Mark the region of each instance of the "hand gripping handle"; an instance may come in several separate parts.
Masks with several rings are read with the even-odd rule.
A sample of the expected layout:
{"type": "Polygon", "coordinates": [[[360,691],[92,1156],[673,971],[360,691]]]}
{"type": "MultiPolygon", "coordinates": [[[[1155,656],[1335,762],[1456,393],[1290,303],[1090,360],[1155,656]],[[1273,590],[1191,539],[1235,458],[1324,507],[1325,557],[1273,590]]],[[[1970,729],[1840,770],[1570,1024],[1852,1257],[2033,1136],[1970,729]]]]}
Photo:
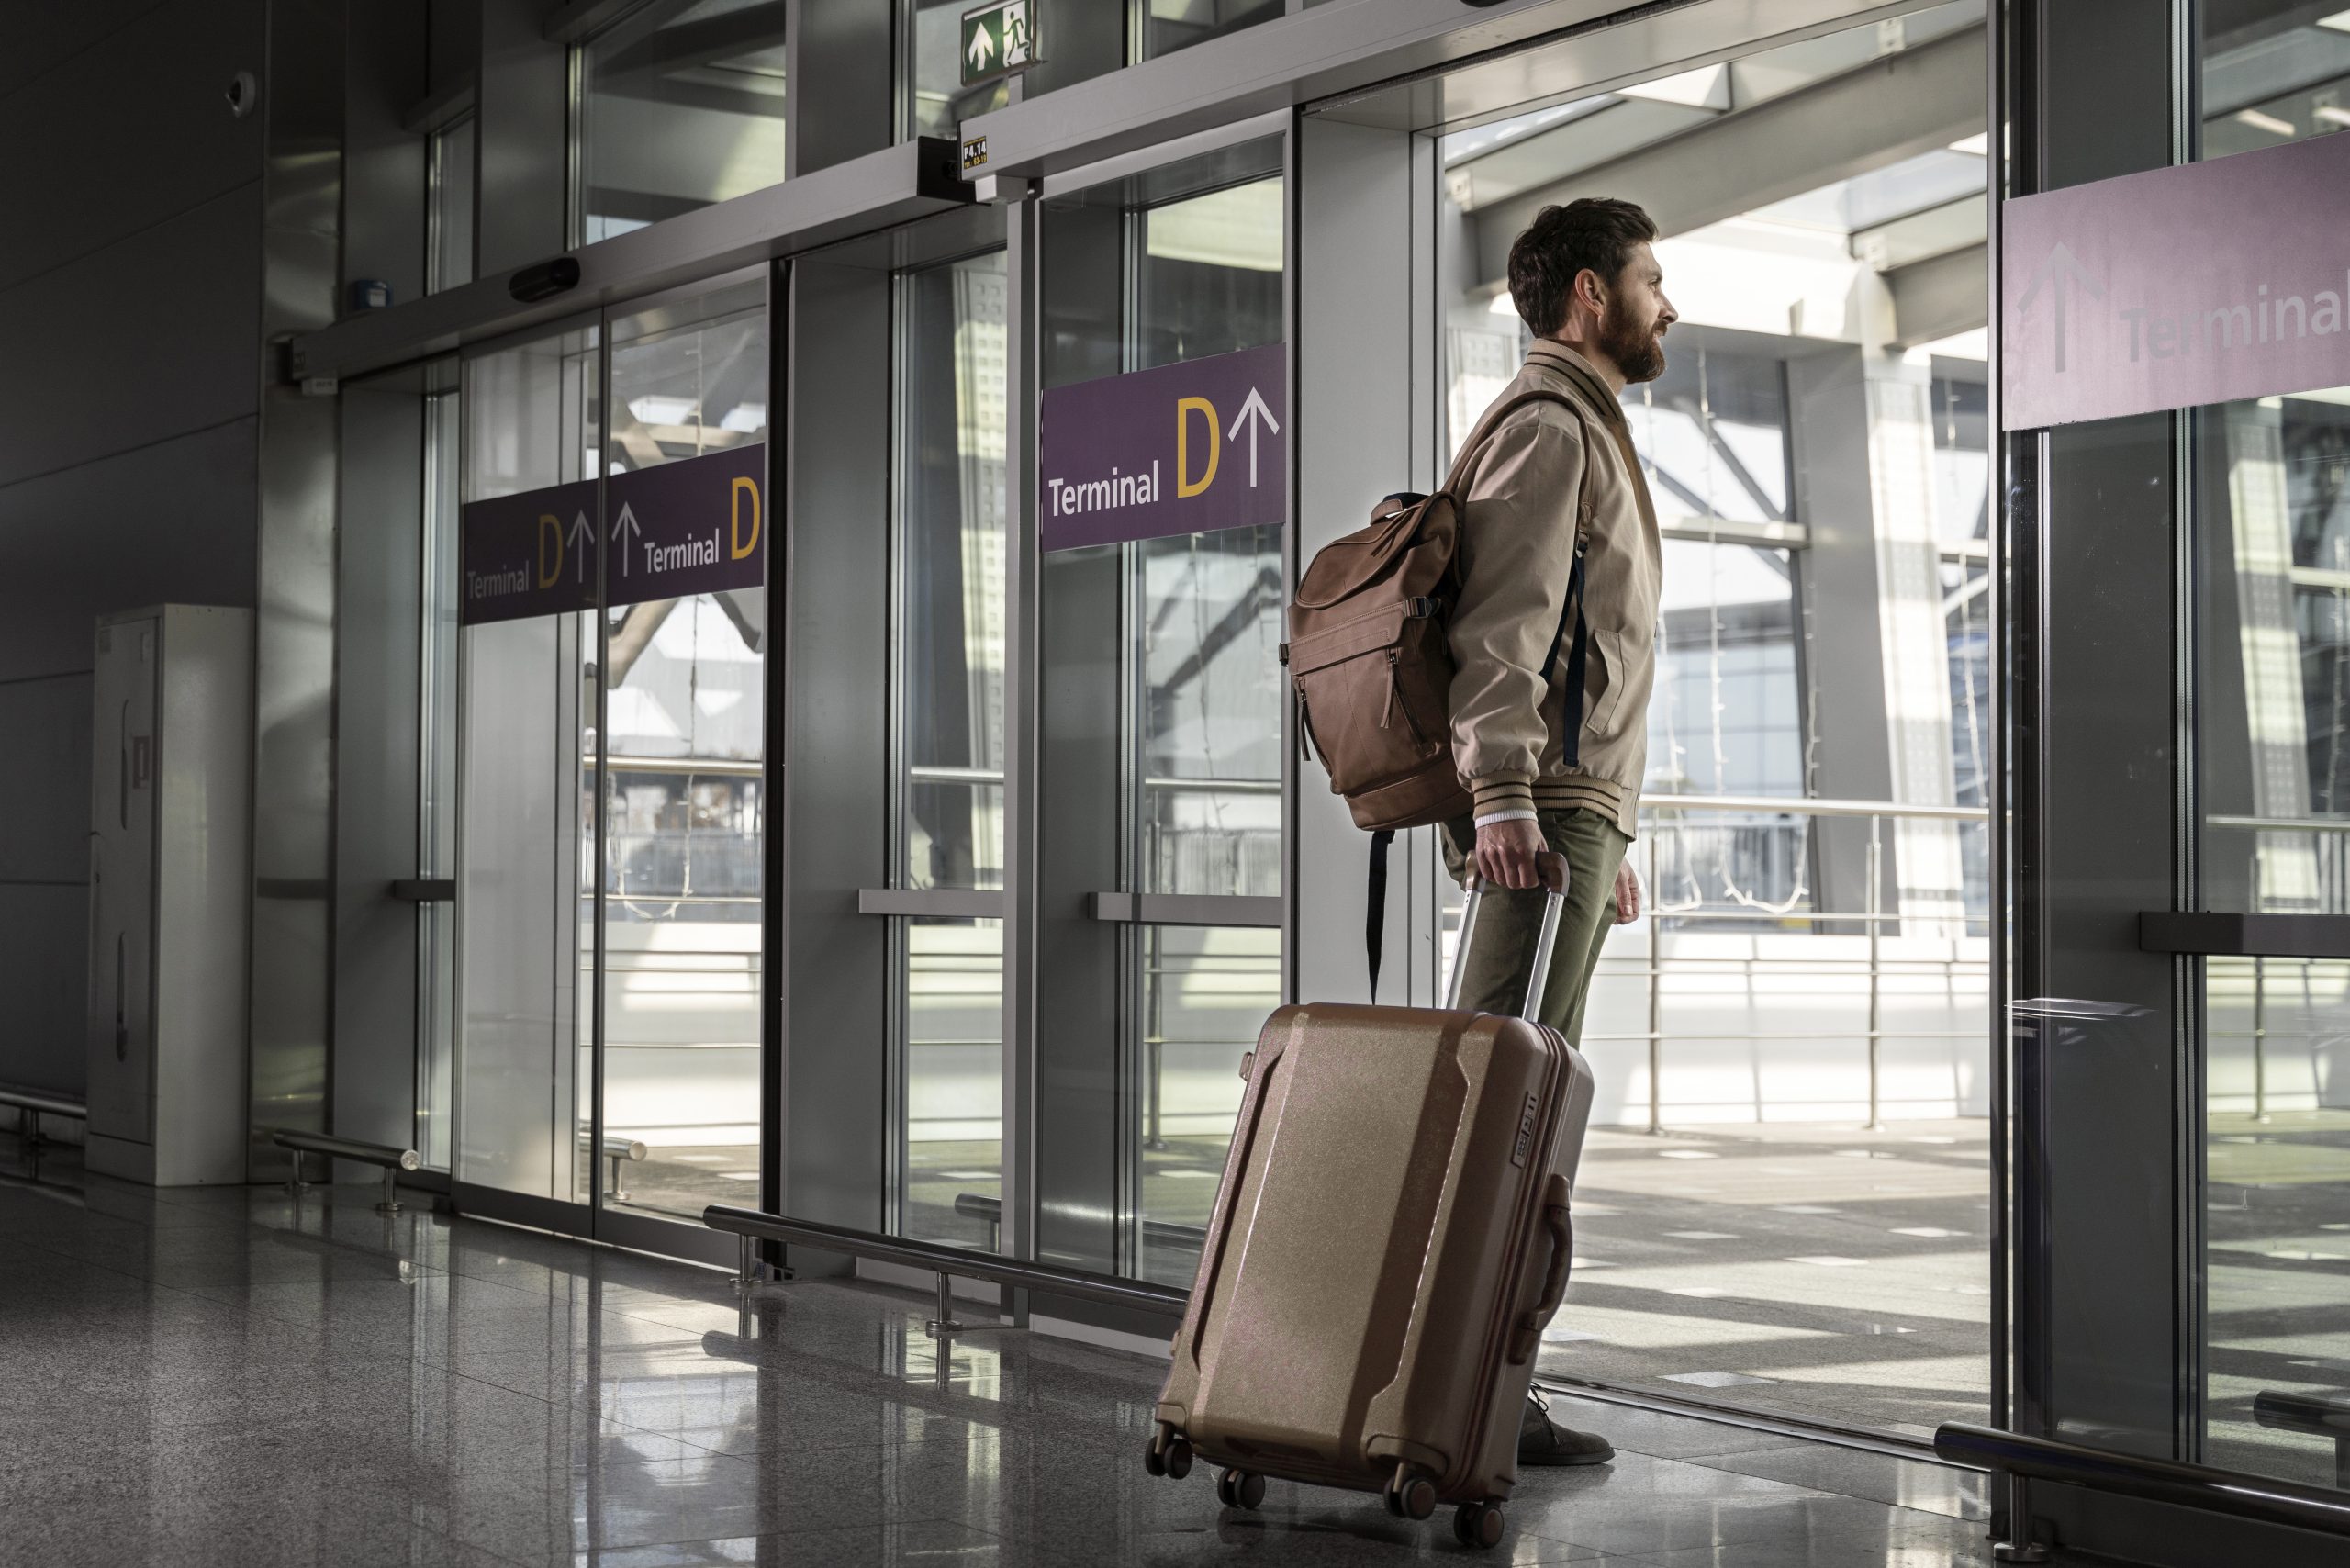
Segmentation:
{"type": "Polygon", "coordinates": [[[1545,1224],[1552,1249],[1540,1296],[1536,1305],[1519,1319],[1508,1356],[1512,1364],[1522,1364],[1533,1355],[1540,1336],[1562,1302],[1572,1258],[1572,1233],[1568,1181],[1564,1175],[1553,1172],[1546,1185],[1543,1200],[1545,1224]]]}
{"type": "MultiPolygon", "coordinates": [[[[1539,1015],[1570,883],[1570,866],[1563,854],[1546,850],[1536,857],[1537,874],[1547,895],[1521,1015],[1531,1021],[1539,1015]]],[[[1443,1006],[1455,1011],[1460,1007],[1465,964],[1484,891],[1483,880],[1472,870],[1443,1006]]]]}

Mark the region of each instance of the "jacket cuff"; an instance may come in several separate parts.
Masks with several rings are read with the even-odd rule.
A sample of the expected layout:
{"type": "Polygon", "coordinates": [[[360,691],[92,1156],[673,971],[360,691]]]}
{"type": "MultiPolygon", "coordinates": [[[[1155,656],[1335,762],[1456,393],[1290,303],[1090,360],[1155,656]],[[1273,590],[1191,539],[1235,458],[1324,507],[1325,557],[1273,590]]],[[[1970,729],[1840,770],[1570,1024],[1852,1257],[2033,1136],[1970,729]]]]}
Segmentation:
{"type": "Polygon", "coordinates": [[[1470,781],[1472,792],[1474,814],[1482,819],[1506,811],[1532,812],[1534,804],[1530,779],[1516,775],[1494,775],[1470,781]]]}

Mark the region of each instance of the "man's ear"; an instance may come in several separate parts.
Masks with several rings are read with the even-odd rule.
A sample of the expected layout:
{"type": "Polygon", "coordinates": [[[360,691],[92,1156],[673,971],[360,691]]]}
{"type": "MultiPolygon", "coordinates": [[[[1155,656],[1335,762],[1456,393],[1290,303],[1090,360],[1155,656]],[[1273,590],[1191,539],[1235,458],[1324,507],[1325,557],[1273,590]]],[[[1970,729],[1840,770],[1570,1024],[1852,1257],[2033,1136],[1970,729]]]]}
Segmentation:
{"type": "Polygon", "coordinates": [[[1605,308],[1604,294],[1599,278],[1594,269],[1584,268],[1578,272],[1573,281],[1572,289],[1576,297],[1595,311],[1603,313],[1605,308]]]}

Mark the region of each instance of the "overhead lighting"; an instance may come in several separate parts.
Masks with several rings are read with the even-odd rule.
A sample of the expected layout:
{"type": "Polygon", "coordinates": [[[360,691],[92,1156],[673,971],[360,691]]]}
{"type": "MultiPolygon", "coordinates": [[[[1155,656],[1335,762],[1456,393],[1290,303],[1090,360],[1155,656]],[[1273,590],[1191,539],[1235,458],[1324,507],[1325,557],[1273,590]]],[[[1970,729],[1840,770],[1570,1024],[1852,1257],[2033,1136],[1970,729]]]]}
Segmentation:
{"type": "Polygon", "coordinates": [[[1987,155],[1988,135],[1986,130],[1978,132],[1949,144],[1948,150],[1954,152],[1977,156],[1987,155]]]}
{"type": "Polygon", "coordinates": [[[2258,110],[2245,109],[2234,114],[2234,119],[2246,126],[2285,138],[2294,138],[2298,133],[2296,127],[2290,122],[2258,110]]]}
{"type": "Polygon", "coordinates": [[[2317,119],[2337,126],[2350,127],[2350,111],[2332,105],[2318,106],[2313,112],[2317,119]]]}
{"type": "Polygon", "coordinates": [[[2315,26],[2341,32],[2350,33],[2350,10],[2344,10],[2316,19],[2315,26]]]}

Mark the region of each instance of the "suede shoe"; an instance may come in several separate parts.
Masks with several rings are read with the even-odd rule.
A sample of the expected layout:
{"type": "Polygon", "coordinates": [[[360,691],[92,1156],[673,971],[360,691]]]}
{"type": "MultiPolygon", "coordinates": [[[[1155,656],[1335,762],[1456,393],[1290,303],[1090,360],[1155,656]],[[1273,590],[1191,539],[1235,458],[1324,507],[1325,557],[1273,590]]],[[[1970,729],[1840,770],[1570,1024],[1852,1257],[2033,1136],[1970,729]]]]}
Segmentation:
{"type": "Polygon", "coordinates": [[[1550,1419],[1547,1407],[1537,1394],[1529,1393],[1522,1421],[1516,1458],[1520,1467],[1562,1467],[1608,1463],[1616,1455],[1611,1444],[1602,1436],[1564,1428],[1550,1419]]]}

